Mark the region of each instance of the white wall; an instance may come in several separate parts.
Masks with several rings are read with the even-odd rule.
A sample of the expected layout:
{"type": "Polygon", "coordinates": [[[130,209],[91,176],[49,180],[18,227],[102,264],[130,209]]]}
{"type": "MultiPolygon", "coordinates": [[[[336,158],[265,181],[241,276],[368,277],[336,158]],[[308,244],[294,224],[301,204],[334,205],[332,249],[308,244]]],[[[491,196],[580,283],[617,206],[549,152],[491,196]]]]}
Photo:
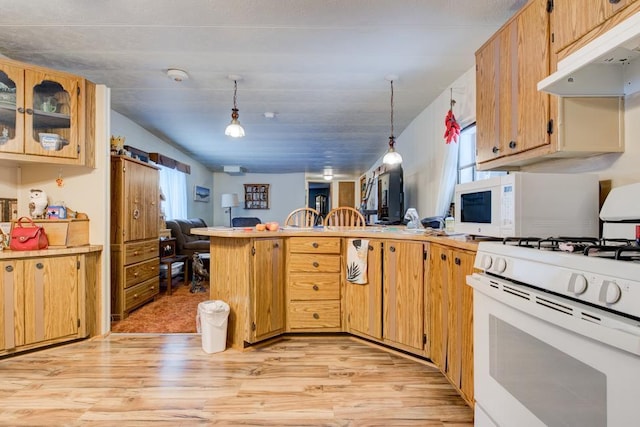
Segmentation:
{"type": "Polygon", "coordinates": [[[191,157],[170,144],[157,137],[126,117],[119,113],[112,111],[111,120],[111,135],[125,137],[125,144],[139,149],[146,152],[157,152],[189,165],[191,166],[191,173],[187,175],[187,187],[188,199],[187,214],[188,218],[202,218],[210,225],[213,221],[213,215],[214,213],[212,203],[193,202],[193,190],[195,185],[201,186],[212,189],[213,185],[213,173],[200,163],[196,161],[191,157]]]}
{"type": "Polygon", "coordinates": [[[249,173],[235,177],[225,173],[214,173],[214,180],[215,184],[212,194],[211,201],[214,212],[213,226],[229,226],[229,214],[221,206],[221,194],[226,193],[237,193],[240,199],[241,206],[232,210],[232,217],[259,217],[263,223],[273,221],[283,224],[285,219],[292,210],[305,206],[306,194],[305,173],[281,174],[253,174],[249,173]],[[261,209],[243,209],[244,184],[270,184],[270,208],[265,210],[261,209]]]}
{"type": "MultiPolygon", "coordinates": [[[[450,197],[443,193],[443,182],[451,171],[446,165],[448,159],[457,159],[458,147],[456,143],[446,144],[443,136],[445,131],[444,119],[450,107],[451,96],[456,102],[453,110],[459,124],[463,127],[475,121],[475,68],[474,66],[450,84],[426,109],[422,111],[396,139],[396,150],[403,155],[403,170],[405,199],[404,208],[416,208],[420,217],[443,215],[446,203],[441,201],[450,197]]],[[[367,173],[368,177],[381,163],[381,157],[367,173]]],[[[371,191],[375,194],[376,188],[371,191]]]]}

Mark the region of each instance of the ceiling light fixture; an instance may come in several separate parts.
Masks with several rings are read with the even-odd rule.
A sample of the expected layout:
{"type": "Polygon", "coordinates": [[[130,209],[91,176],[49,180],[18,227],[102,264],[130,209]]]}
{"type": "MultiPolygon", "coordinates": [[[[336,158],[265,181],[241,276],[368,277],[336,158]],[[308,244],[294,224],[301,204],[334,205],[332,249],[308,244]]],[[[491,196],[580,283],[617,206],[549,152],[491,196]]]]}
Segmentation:
{"type": "Polygon", "coordinates": [[[237,80],[241,80],[241,76],[231,75],[228,78],[234,81],[234,88],[233,105],[231,117],[232,119],[230,123],[225,130],[225,135],[230,136],[234,138],[245,137],[245,132],[243,128],[238,120],[239,116],[237,106],[237,80]]]}
{"type": "Polygon", "coordinates": [[[391,91],[391,113],[390,117],[391,127],[391,133],[388,144],[389,146],[388,152],[384,155],[383,159],[383,163],[387,165],[396,165],[402,163],[402,157],[395,149],[394,125],[394,96],[393,83],[394,79],[397,79],[397,76],[390,76],[392,75],[386,77],[386,80],[390,81],[391,91]]]}
{"type": "Polygon", "coordinates": [[[188,74],[184,71],[179,69],[168,69],[166,73],[168,77],[174,81],[179,82],[181,82],[189,79],[189,78],[188,74]]]}
{"type": "Polygon", "coordinates": [[[324,180],[329,181],[331,181],[333,177],[332,169],[330,168],[326,168],[325,167],[323,176],[324,180]]]}

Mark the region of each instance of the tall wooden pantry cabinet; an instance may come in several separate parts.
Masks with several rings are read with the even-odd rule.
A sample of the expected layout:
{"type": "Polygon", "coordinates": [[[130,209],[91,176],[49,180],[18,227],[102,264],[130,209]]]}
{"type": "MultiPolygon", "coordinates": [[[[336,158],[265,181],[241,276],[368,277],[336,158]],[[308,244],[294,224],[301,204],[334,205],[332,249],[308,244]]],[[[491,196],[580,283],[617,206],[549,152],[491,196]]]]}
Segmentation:
{"type": "Polygon", "coordinates": [[[111,310],[114,320],[125,319],[129,312],[146,302],[157,297],[159,290],[159,176],[157,168],[146,163],[123,156],[111,156],[111,310]]]}

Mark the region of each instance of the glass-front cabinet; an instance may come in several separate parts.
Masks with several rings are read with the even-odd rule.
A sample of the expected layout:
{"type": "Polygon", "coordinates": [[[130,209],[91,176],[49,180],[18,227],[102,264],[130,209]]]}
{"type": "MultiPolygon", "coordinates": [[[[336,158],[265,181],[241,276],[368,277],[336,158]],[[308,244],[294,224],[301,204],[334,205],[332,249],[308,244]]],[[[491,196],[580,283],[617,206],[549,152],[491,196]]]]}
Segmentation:
{"type": "Polygon", "coordinates": [[[80,159],[79,122],[79,105],[80,89],[83,79],[64,73],[38,68],[23,68],[11,62],[0,61],[0,152],[70,159],[80,159]]]}

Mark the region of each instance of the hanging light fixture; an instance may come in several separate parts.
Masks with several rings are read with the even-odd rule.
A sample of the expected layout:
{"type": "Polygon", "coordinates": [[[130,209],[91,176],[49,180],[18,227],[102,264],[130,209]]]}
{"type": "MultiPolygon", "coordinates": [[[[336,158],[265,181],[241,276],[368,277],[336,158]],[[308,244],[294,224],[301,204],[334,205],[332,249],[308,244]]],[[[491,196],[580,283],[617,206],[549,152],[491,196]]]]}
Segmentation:
{"type": "Polygon", "coordinates": [[[237,105],[237,80],[241,79],[241,76],[231,75],[228,78],[234,81],[234,88],[233,105],[231,117],[232,119],[230,123],[225,130],[225,135],[237,138],[245,136],[245,132],[238,119],[239,117],[237,105]]]}
{"type": "Polygon", "coordinates": [[[394,125],[394,119],[393,121],[394,113],[394,102],[393,80],[398,76],[387,76],[386,79],[390,81],[391,91],[391,113],[390,117],[391,127],[391,133],[388,144],[389,146],[388,152],[384,155],[383,159],[383,163],[387,165],[396,165],[402,163],[402,157],[395,149],[394,125]]]}

